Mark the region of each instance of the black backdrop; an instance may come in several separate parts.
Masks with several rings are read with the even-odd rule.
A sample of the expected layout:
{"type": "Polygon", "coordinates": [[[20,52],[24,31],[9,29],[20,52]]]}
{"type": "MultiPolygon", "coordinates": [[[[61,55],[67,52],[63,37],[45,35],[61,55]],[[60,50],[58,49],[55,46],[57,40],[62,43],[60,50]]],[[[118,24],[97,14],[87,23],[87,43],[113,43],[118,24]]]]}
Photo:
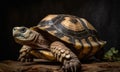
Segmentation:
{"type": "Polygon", "coordinates": [[[28,27],[36,25],[40,20],[48,14],[54,14],[52,13],[58,14],[62,13],[66,14],[70,14],[86,18],[98,31],[98,33],[102,39],[107,41],[107,45],[105,46],[105,50],[107,50],[112,47],[117,47],[115,48],[120,49],[120,40],[119,36],[120,31],[119,26],[120,9],[119,6],[120,6],[117,0],[46,0],[34,1],[30,1],[12,0],[8,1],[4,0],[5,1],[1,2],[1,15],[0,17],[2,18],[0,22],[1,35],[0,46],[0,60],[8,59],[12,59],[16,60],[18,56],[19,53],[18,53],[21,46],[21,45],[18,44],[14,42],[12,35],[12,28],[15,26],[26,26],[28,27]]]}

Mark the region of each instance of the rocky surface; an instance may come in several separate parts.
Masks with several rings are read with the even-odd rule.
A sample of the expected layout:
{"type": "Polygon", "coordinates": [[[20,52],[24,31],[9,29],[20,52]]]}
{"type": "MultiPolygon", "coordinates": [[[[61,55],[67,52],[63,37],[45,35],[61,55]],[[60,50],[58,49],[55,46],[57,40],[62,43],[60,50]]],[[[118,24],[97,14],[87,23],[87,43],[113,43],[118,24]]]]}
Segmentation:
{"type": "MultiPolygon", "coordinates": [[[[34,62],[29,62],[25,63],[16,61],[8,60],[4,61],[1,61],[0,64],[0,72],[62,72],[60,69],[60,63],[55,62],[51,62],[43,60],[39,60],[34,62]]],[[[101,62],[99,63],[94,63],[86,64],[82,64],[82,68],[81,71],[84,72],[120,72],[120,62],[101,62]]]]}

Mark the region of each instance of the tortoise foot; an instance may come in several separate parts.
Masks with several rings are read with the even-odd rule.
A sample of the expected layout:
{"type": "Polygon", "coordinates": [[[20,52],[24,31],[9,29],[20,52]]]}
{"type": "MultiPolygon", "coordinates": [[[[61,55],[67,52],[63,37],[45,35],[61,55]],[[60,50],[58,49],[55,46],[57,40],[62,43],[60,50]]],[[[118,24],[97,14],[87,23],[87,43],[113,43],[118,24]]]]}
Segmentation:
{"type": "Polygon", "coordinates": [[[79,72],[81,67],[80,62],[78,59],[73,59],[65,61],[64,62],[62,68],[64,72],[79,72]]]}

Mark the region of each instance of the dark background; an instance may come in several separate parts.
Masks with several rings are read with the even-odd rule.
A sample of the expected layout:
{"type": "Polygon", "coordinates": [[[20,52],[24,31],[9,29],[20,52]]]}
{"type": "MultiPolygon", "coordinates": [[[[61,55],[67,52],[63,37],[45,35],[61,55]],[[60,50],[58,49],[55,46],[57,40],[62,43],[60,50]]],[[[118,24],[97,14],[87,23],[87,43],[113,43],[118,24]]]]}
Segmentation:
{"type": "Polygon", "coordinates": [[[15,26],[26,26],[28,27],[36,25],[42,18],[49,14],[60,14],[60,13],[76,15],[77,16],[86,18],[98,31],[98,33],[101,38],[102,39],[107,41],[107,45],[105,47],[105,51],[112,47],[117,47],[115,48],[120,49],[120,31],[119,27],[120,19],[120,9],[119,7],[120,5],[117,0],[47,0],[31,1],[27,0],[23,1],[19,0],[12,0],[8,1],[4,0],[5,1],[1,2],[1,13],[0,17],[1,17],[0,23],[1,35],[0,33],[1,38],[0,43],[0,60],[11,59],[16,60],[18,56],[21,45],[18,44],[14,42],[14,40],[12,36],[12,28],[15,26]]]}

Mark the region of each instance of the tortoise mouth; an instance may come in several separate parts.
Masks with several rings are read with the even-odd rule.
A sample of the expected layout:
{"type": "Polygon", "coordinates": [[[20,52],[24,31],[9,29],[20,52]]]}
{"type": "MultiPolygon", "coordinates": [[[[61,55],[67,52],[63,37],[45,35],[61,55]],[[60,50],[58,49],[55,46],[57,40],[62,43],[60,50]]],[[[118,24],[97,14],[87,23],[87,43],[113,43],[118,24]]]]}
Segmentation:
{"type": "Polygon", "coordinates": [[[13,30],[13,37],[14,37],[16,42],[20,44],[24,44],[31,43],[34,39],[36,36],[35,32],[34,34],[35,31],[28,29],[30,28],[22,27],[14,27],[13,30]]]}

